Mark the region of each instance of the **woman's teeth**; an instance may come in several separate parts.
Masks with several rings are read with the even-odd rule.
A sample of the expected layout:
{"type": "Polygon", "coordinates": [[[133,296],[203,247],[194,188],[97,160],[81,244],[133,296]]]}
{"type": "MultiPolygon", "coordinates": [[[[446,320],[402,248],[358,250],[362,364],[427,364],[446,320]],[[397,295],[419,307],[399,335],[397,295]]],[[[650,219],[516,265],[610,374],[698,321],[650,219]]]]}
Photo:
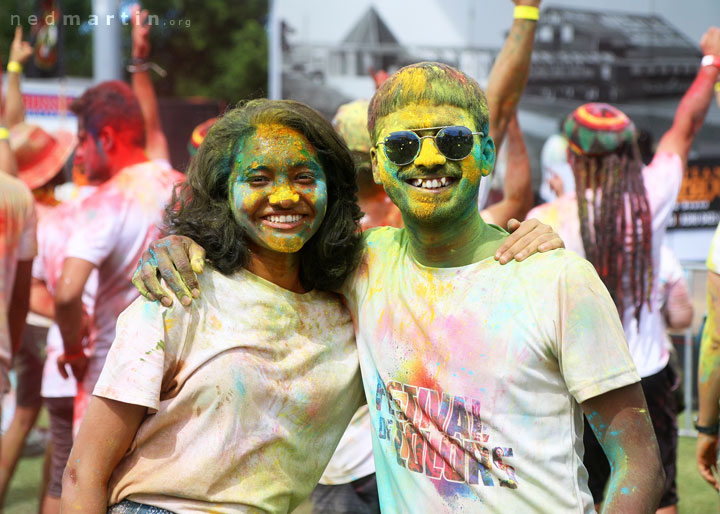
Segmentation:
{"type": "Polygon", "coordinates": [[[272,223],[294,223],[300,221],[303,215],[297,214],[291,215],[272,215],[265,218],[272,223]]]}

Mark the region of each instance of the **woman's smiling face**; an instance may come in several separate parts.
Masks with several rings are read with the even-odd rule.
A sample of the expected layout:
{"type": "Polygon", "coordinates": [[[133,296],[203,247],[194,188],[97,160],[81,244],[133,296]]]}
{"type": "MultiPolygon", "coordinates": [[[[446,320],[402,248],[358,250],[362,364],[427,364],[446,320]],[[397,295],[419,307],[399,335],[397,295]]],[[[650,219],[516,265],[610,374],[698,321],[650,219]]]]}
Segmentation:
{"type": "Polygon", "coordinates": [[[315,148],[300,132],[276,123],[260,123],[254,134],[246,137],[237,152],[230,178],[229,199],[234,215],[249,237],[249,248],[255,252],[266,250],[283,253],[296,253],[317,232],[324,218],[327,207],[327,186],[326,177],[315,148]]]}

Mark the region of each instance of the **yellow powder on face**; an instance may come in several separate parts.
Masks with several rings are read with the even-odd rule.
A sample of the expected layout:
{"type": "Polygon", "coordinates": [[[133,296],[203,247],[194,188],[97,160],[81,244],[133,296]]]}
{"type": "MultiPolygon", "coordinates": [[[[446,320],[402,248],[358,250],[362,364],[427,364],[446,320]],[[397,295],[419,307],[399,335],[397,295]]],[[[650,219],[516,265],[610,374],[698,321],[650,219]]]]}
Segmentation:
{"type": "Polygon", "coordinates": [[[285,200],[290,200],[295,203],[299,202],[300,198],[299,194],[292,188],[288,186],[284,186],[275,188],[268,198],[271,203],[279,203],[285,200]]]}

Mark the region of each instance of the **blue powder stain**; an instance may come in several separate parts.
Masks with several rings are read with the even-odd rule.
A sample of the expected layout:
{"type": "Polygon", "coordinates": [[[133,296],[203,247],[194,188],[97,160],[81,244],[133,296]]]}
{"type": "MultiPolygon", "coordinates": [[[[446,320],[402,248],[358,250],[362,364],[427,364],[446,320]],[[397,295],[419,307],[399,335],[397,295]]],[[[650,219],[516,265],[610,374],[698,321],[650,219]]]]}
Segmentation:
{"type": "Polygon", "coordinates": [[[628,488],[626,487],[625,487],[621,489],[621,493],[625,495],[628,495],[630,492],[628,488]]]}
{"type": "Polygon", "coordinates": [[[620,432],[618,431],[612,431],[611,430],[610,435],[615,436],[619,435],[620,432]]]}
{"type": "Polygon", "coordinates": [[[145,320],[153,320],[157,312],[158,307],[159,303],[158,301],[147,301],[143,303],[142,311],[142,315],[145,320]]]}
{"type": "Polygon", "coordinates": [[[246,390],[243,383],[241,379],[238,379],[235,384],[237,392],[238,392],[240,396],[244,396],[246,392],[246,390]]]}

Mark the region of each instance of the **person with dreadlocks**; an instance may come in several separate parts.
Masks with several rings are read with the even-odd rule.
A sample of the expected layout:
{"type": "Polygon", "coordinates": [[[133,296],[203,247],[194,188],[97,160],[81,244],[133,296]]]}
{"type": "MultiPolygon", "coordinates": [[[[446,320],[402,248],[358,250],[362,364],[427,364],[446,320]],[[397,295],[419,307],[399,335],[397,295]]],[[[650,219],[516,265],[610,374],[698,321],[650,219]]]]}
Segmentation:
{"type": "MultiPolygon", "coordinates": [[[[713,96],[713,86],[718,75],[720,57],[705,59],[694,81],[680,102],[671,127],[663,136],[651,163],[644,168],[637,143],[637,132],[632,121],[618,109],[605,103],[589,103],[579,107],[564,121],[563,132],[568,141],[568,160],[575,178],[575,190],[530,211],[528,215],[552,226],[565,242],[566,247],[586,257],[595,267],[617,306],[632,356],[639,373],[662,456],[666,477],[659,513],[677,513],[676,471],[677,435],[676,402],[672,389],[675,377],[669,365],[669,353],[664,341],[658,274],[662,241],[680,188],[685,162],[694,137],[701,126],[713,96]]],[[[590,475],[589,484],[596,505],[601,503],[606,482],[610,472],[607,460],[586,422],[584,461],[590,475]]],[[[702,39],[701,47],[705,55],[720,56],[720,29],[711,28],[702,39]]]]}

